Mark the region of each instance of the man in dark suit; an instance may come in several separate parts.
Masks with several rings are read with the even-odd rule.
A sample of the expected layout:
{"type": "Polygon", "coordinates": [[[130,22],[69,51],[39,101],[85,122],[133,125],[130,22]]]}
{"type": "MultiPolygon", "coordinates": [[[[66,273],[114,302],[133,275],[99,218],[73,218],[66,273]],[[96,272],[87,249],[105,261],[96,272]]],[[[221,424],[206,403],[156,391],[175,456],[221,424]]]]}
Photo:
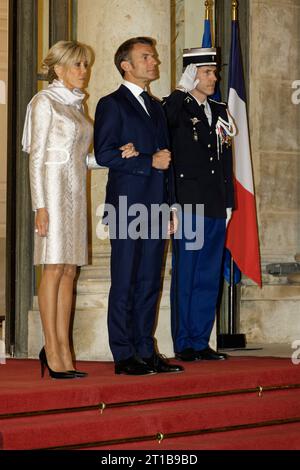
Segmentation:
{"type": "MultiPolygon", "coordinates": [[[[153,334],[157,305],[160,289],[161,270],[165,244],[164,237],[164,227],[160,227],[158,237],[144,236],[137,237],[130,234],[129,226],[132,220],[121,208],[125,197],[128,208],[135,204],[142,204],[149,214],[154,204],[172,203],[168,195],[171,185],[169,170],[171,155],[169,149],[167,123],[162,106],[145,91],[150,82],[158,78],[158,62],[153,39],[141,37],[128,40],[119,47],[115,55],[115,64],[124,79],[119,89],[99,101],[95,117],[94,147],[96,160],[99,164],[109,168],[109,172],[106,193],[106,204],[112,205],[116,212],[117,223],[113,230],[110,221],[111,255],[111,287],[109,296],[108,325],[110,347],[114,358],[116,374],[143,375],[161,372],[178,372],[184,369],[180,366],[171,364],[155,352],[153,334]],[[135,155],[130,158],[122,158],[121,148],[128,143],[133,143],[135,155]],[[124,237],[124,223],[127,233],[124,237]]],[[[146,217],[141,216],[141,225],[150,231],[153,224],[159,224],[158,220],[150,220],[146,217]]]]}
{"type": "Polygon", "coordinates": [[[209,347],[209,341],[215,318],[215,312],[221,276],[221,267],[225,238],[226,225],[230,217],[234,202],[231,138],[234,133],[234,126],[228,113],[226,104],[214,101],[208,97],[214,93],[216,79],[217,65],[215,49],[194,48],[184,52],[184,65],[186,69],[179,83],[179,87],[165,100],[164,105],[170,129],[172,154],[174,163],[177,201],[182,207],[183,227],[202,227],[204,243],[202,247],[194,249],[184,231],[182,238],[174,237],[173,244],[173,255],[171,300],[172,335],[177,359],[185,361],[226,359],[226,355],[217,352],[209,347]],[[201,214],[201,205],[204,210],[201,214]]]}

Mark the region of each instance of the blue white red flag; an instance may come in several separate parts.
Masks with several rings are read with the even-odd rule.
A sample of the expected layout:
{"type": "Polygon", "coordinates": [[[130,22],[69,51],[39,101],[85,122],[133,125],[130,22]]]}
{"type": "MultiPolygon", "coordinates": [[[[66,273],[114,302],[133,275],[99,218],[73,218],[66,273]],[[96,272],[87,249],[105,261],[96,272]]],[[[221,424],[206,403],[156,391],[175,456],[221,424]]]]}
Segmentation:
{"type": "Polygon", "coordinates": [[[236,210],[233,211],[232,216],[227,229],[226,246],[230,251],[235,263],[242,272],[256,283],[261,286],[261,272],[256,207],[254,191],[250,145],[246,104],[246,97],[239,36],[239,28],[238,21],[234,20],[232,23],[232,33],[231,50],[229,68],[229,85],[228,108],[237,128],[237,134],[233,140],[234,174],[234,179],[236,199],[236,210]]]}

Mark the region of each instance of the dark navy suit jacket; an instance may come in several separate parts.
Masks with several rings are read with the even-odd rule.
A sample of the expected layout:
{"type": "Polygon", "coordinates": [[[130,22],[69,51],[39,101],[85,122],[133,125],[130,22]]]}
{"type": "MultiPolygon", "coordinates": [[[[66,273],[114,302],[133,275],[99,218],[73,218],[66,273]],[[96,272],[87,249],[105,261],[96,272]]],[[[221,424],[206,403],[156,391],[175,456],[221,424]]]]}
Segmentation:
{"type": "Polygon", "coordinates": [[[175,203],[171,170],[164,171],[153,169],[152,164],[152,155],[160,149],[169,148],[169,139],[166,118],[161,104],[152,97],[153,117],[149,116],[129,89],[122,84],[118,90],[100,99],[97,106],[95,118],[94,145],[95,156],[98,163],[109,168],[109,172],[106,193],[106,203],[110,203],[118,210],[118,196],[128,196],[128,205],[136,203],[142,203],[149,207],[152,203],[160,204],[164,202],[175,203]],[[119,147],[132,141],[140,156],[127,159],[122,159],[119,147]]]}

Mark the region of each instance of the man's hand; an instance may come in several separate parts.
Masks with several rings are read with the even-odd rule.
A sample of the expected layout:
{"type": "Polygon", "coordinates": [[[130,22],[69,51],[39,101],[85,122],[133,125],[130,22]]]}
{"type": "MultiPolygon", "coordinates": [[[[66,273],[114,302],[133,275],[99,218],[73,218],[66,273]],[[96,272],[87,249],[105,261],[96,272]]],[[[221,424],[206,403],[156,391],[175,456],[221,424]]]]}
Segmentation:
{"type": "Polygon", "coordinates": [[[139,152],[137,151],[136,150],[133,143],[127,143],[119,148],[122,152],[122,158],[128,158],[135,157],[139,155],[139,152]]]}
{"type": "Polygon", "coordinates": [[[178,225],[179,223],[177,215],[175,210],[171,210],[171,219],[168,223],[168,235],[172,235],[176,233],[178,229],[178,225]]]}
{"type": "Polygon", "coordinates": [[[47,236],[48,229],[49,223],[49,217],[48,212],[46,208],[39,208],[36,213],[35,222],[35,231],[39,236],[43,237],[47,236]]]}
{"type": "Polygon", "coordinates": [[[164,170],[168,169],[171,159],[171,152],[167,149],[163,149],[153,154],[152,159],[152,167],[160,170],[164,170]]]}
{"type": "Polygon", "coordinates": [[[179,87],[183,89],[188,92],[194,90],[199,82],[199,79],[196,79],[197,72],[197,68],[195,64],[189,64],[186,68],[180,79],[179,83],[179,87]]]}

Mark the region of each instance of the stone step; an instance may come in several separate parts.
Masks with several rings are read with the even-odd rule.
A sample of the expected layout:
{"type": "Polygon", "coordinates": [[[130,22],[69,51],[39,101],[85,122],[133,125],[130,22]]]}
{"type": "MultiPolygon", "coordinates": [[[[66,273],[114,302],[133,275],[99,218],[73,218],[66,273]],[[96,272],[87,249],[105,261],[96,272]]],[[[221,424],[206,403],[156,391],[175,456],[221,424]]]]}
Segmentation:
{"type": "MultiPolygon", "coordinates": [[[[81,267],[80,272],[78,279],[79,283],[83,280],[90,279],[110,279],[110,256],[106,256],[99,258],[99,264],[88,265],[81,267]]],[[[171,272],[171,257],[168,257],[165,264],[164,271],[164,276],[170,276],[171,272]]]]}
{"type": "MultiPolygon", "coordinates": [[[[77,290],[77,294],[74,298],[74,304],[76,309],[80,309],[107,308],[108,304],[108,298],[110,286],[110,281],[103,281],[87,280],[81,284],[77,290]]],[[[165,279],[161,293],[160,302],[161,307],[169,307],[170,303],[170,279],[165,279]]],[[[33,300],[33,309],[38,309],[38,299],[36,295],[33,300]]]]}
{"type": "Polygon", "coordinates": [[[260,300],[258,301],[265,300],[275,301],[282,300],[300,300],[300,284],[296,285],[289,284],[284,285],[265,285],[261,288],[255,285],[242,286],[241,293],[242,300],[253,301],[260,300]]]}
{"type": "Polygon", "coordinates": [[[299,273],[295,273],[291,274],[288,275],[288,282],[291,284],[295,284],[300,286],[300,271],[299,273]]]}
{"type": "MultiPolygon", "coordinates": [[[[104,293],[108,294],[110,287],[110,279],[104,278],[106,279],[101,279],[83,279],[82,280],[78,279],[76,287],[76,294],[88,294],[92,293],[96,294],[104,293]]],[[[163,289],[170,289],[170,277],[165,277],[163,280],[163,289]]]]}
{"type": "Polygon", "coordinates": [[[249,343],[264,343],[268,344],[273,343],[280,343],[291,344],[291,356],[293,352],[292,345],[294,341],[299,340],[300,336],[300,284],[288,284],[284,285],[264,285],[262,289],[254,285],[243,286],[241,292],[240,319],[240,331],[245,334],[249,343]]]}
{"type": "MultiPolygon", "coordinates": [[[[283,285],[288,284],[288,280],[287,275],[274,276],[274,275],[264,272],[262,272],[262,284],[265,285],[283,285]]],[[[242,279],[242,285],[249,286],[256,286],[256,282],[255,284],[250,278],[244,277],[242,279]]]]}
{"type": "MultiPolygon", "coordinates": [[[[88,360],[111,361],[112,357],[109,346],[107,327],[107,308],[89,308],[87,309],[78,309],[75,311],[73,327],[73,340],[75,356],[77,360],[88,360]]],[[[161,353],[169,357],[174,356],[173,347],[170,330],[170,308],[161,306],[159,312],[157,326],[155,336],[161,353]]],[[[38,309],[29,311],[28,320],[28,358],[36,358],[40,350],[44,344],[44,340],[42,332],[40,316],[38,309]]]]}
{"type": "MultiPolygon", "coordinates": [[[[102,264],[102,260],[105,258],[110,259],[111,248],[109,243],[104,243],[97,247],[92,250],[92,255],[91,253],[92,261],[92,265],[98,266],[102,264]]],[[[171,253],[170,244],[167,248],[167,257],[171,259],[171,253]]],[[[84,269],[84,268],[85,267],[81,268],[84,269]]]]}

